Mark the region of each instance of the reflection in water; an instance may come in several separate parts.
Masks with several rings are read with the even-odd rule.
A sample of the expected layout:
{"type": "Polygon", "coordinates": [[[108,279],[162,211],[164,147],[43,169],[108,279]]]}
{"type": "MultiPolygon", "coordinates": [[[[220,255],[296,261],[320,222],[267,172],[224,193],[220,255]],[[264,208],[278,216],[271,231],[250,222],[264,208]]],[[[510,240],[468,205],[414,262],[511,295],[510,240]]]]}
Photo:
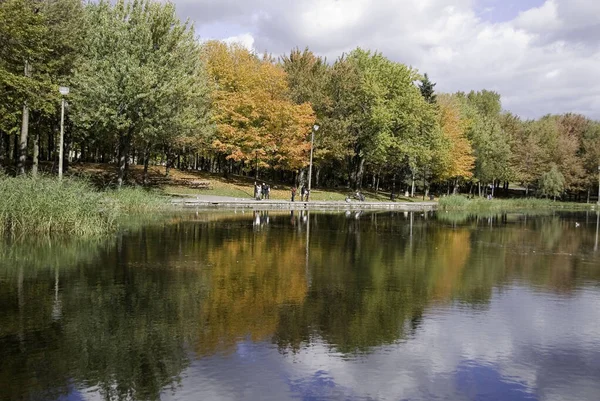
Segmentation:
{"type": "Polygon", "coordinates": [[[598,249],[598,242],[600,227],[600,211],[597,211],[596,213],[597,217],[596,224],[596,231],[595,240],[594,251],[597,251],[598,249]]]}
{"type": "Polygon", "coordinates": [[[600,388],[600,256],[597,252],[600,213],[595,220],[573,215],[497,215],[481,216],[441,214],[437,218],[419,213],[327,213],[256,211],[252,213],[197,213],[141,228],[108,241],[40,242],[35,244],[0,242],[0,398],[10,400],[33,399],[141,399],[432,399],[570,399],[595,400],[600,388]]]}

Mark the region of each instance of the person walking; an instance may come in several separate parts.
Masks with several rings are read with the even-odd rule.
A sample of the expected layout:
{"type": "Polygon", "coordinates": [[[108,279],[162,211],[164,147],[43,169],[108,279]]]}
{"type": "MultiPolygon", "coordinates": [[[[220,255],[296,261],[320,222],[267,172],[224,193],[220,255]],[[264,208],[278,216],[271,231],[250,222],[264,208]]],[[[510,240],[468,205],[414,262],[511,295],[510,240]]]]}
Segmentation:
{"type": "Polygon", "coordinates": [[[257,193],[258,189],[257,188],[257,184],[255,180],[253,187],[254,193],[253,198],[256,199],[257,197],[257,193]]]}
{"type": "Polygon", "coordinates": [[[291,202],[294,202],[295,200],[296,192],[297,190],[295,186],[292,186],[291,189],[291,202]]]}
{"type": "Polygon", "coordinates": [[[267,187],[265,183],[263,181],[262,186],[262,199],[265,199],[267,190],[267,187]]]}
{"type": "Polygon", "coordinates": [[[304,198],[306,194],[307,190],[305,185],[302,185],[301,190],[301,201],[304,201],[304,198]]]}
{"type": "Polygon", "coordinates": [[[271,190],[270,185],[267,184],[266,186],[266,190],[265,197],[266,199],[270,199],[270,192],[271,190]]]}
{"type": "Polygon", "coordinates": [[[261,199],[261,187],[258,183],[256,186],[256,199],[257,201],[261,199]]]}

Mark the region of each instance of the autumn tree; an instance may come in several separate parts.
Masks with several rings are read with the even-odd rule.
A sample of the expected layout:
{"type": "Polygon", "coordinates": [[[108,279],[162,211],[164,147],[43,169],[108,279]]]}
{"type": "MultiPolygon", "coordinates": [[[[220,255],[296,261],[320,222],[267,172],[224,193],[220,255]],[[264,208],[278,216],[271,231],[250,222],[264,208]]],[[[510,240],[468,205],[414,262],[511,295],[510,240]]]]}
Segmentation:
{"type": "Polygon", "coordinates": [[[438,154],[436,174],[439,180],[452,180],[454,185],[453,193],[457,192],[460,179],[468,179],[472,177],[475,163],[475,159],[470,141],[467,137],[467,131],[469,122],[465,117],[461,115],[461,110],[459,102],[454,96],[442,94],[438,97],[437,102],[439,109],[439,124],[444,140],[444,145],[438,154]]]}
{"type": "Polygon", "coordinates": [[[239,44],[228,45],[222,42],[212,41],[205,43],[208,71],[213,82],[212,104],[217,132],[216,137],[212,144],[213,149],[221,154],[228,160],[245,164],[248,170],[256,163],[256,167],[282,169],[297,169],[308,163],[307,152],[310,147],[307,136],[315,120],[313,109],[309,103],[295,104],[290,98],[290,92],[286,74],[283,68],[267,55],[260,58],[239,44]]]}

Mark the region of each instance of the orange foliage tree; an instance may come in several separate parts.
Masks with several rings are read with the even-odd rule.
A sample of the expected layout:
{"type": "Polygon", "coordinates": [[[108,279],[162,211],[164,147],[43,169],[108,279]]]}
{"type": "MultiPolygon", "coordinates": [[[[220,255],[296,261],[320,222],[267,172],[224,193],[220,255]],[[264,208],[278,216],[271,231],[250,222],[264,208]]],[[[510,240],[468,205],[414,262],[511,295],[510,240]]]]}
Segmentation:
{"type": "Polygon", "coordinates": [[[460,106],[452,95],[438,95],[437,103],[439,107],[439,123],[446,145],[440,154],[438,166],[438,175],[442,180],[455,179],[455,185],[458,178],[467,179],[473,177],[473,170],[475,163],[475,159],[472,146],[467,136],[467,130],[469,125],[469,121],[461,115],[461,111],[460,106]]]}
{"type": "Polygon", "coordinates": [[[213,110],[213,118],[217,128],[216,138],[211,145],[214,149],[235,162],[245,162],[252,167],[255,159],[258,159],[260,167],[270,167],[278,169],[299,169],[307,163],[307,153],[311,146],[307,140],[310,130],[316,119],[311,105],[307,103],[296,105],[290,99],[286,74],[282,67],[276,64],[270,56],[258,57],[239,44],[228,44],[216,41],[210,41],[205,44],[208,71],[214,84],[212,92],[213,110]]]}

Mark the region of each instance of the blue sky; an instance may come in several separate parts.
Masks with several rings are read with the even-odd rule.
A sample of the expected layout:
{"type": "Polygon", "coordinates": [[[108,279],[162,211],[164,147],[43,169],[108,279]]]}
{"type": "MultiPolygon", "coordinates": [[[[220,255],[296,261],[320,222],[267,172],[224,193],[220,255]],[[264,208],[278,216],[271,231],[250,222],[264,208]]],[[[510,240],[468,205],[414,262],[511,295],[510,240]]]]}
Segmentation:
{"type": "Polygon", "coordinates": [[[260,53],[266,51],[279,55],[295,47],[307,47],[331,61],[358,46],[383,52],[389,58],[428,73],[440,91],[449,92],[488,89],[498,91],[502,96],[504,108],[526,118],[536,118],[549,113],[577,112],[600,120],[600,4],[599,0],[174,0],[180,17],[193,20],[200,39],[220,39],[239,42],[260,53]]]}
{"type": "Polygon", "coordinates": [[[535,7],[539,7],[544,4],[544,0],[481,0],[476,2],[475,8],[481,17],[482,19],[496,23],[509,21],[517,17],[519,13],[535,7]]]}

